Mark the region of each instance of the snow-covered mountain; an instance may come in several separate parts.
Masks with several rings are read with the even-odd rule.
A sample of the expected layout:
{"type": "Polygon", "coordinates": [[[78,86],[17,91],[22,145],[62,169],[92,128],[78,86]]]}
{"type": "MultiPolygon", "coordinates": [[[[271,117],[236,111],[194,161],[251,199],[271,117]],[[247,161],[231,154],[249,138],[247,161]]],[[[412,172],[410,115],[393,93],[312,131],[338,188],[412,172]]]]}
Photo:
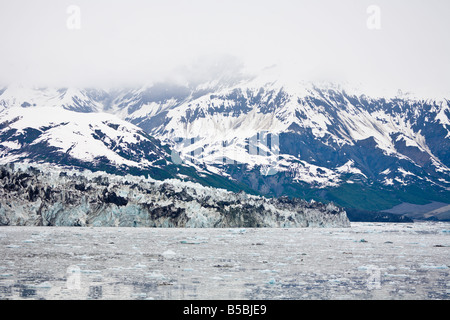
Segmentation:
{"type": "MultiPolygon", "coordinates": [[[[450,110],[448,101],[415,100],[395,97],[387,99],[353,95],[338,87],[290,86],[278,82],[262,84],[251,82],[187,101],[165,112],[165,123],[151,128],[150,133],[166,141],[175,141],[180,138],[186,141],[194,141],[195,145],[187,144],[178,144],[188,151],[201,149],[198,160],[217,166],[223,164],[224,158],[246,164],[250,168],[272,164],[277,171],[289,172],[293,179],[320,186],[334,186],[347,181],[352,182],[352,178],[376,181],[388,185],[405,185],[411,176],[447,187],[449,183],[450,163],[450,110]],[[383,162],[373,163],[364,155],[366,150],[383,162]],[[262,148],[252,154],[248,147],[262,148]],[[266,140],[277,137],[277,144],[266,140]],[[280,148],[271,153],[271,145],[280,148]],[[252,140],[258,144],[252,147],[252,140]],[[269,159],[274,156],[279,159],[269,159]]],[[[146,114],[150,121],[160,114],[146,114]]],[[[133,121],[133,114],[126,119],[133,121]]]]}
{"type": "Polygon", "coordinates": [[[276,195],[292,195],[328,200],[332,199],[349,206],[362,205],[369,209],[385,208],[394,203],[412,200],[418,195],[422,202],[437,199],[450,203],[450,101],[444,98],[415,97],[411,94],[396,93],[367,95],[362,88],[325,83],[305,83],[266,78],[256,78],[235,85],[222,87],[198,96],[186,90],[182,98],[170,93],[157,102],[143,103],[139,106],[127,104],[121,106],[128,111],[122,118],[141,126],[152,135],[174,146],[185,161],[205,164],[219,173],[246,184],[262,193],[276,195]],[[369,188],[362,198],[360,185],[369,188]],[[351,192],[355,198],[348,197],[351,192]]]}
{"type": "Polygon", "coordinates": [[[95,164],[99,164],[105,161],[114,166],[143,168],[160,167],[166,163],[157,164],[168,157],[167,152],[153,139],[139,128],[112,115],[100,113],[82,113],[70,111],[60,108],[43,107],[39,108],[19,108],[15,107],[4,111],[1,115],[1,133],[0,158],[3,163],[22,161],[45,160],[52,157],[61,159],[61,163],[68,165],[73,161],[95,164]]]}
{"type": "Polygon", "coordinates": [[[29,107],[55,107],[78,112],[98,112],[103,111],[104,105],[109,94],[102,90],[71,88],[37,88],[20,85],[15,84],[0,90],[1,95],[0,102],[0,110],[5,108],[18,107],[28,108],[29,107]]]}
{"type": "MultiPolygon", "coordinates": [[[[450,101],[445,98],[417,97],[399,92],[382,94],[370,94],[363,88],[325,83],[308,83],[273,77],[258,77],[229,83],[213,82],[198,85],[165,83],[136,88],[115,90],[73,89],[46,89],[6,88],[0,91],[0,104],[7,114],[9,108],[16,107],[23,111],[45,106],[82,112],[108,113],[136,126],[174,149],[185,163],[225,177],[234,183],[240,183],[262,194],[279,196],[286,195],[326,201],[332,200],[344,206],[374,210],[387,209],[400,202],[429,201],[433,200],[450,203],[450,101]]],[[[12,140],[7,138],[6,143],[13,147],[12,140]]]]}
{"type": "Polygon", "coordinates": [[[140,128],[111,114],[105,113],[88,113],[71,111],[58,107],[11,107],[0,113],[0,164],[19,163],[49,163],[62,168],[72,167],[123,175],[128,174],[149,176],[156,179],[168,179],[172,178],[197,182],[210,186],[223,186],[233,191],[248,190],[245,186],[234,183],[225,178],[203,169],[193,167],[188,164],[173,164],[171,149],[146,133],[140,128]]]}

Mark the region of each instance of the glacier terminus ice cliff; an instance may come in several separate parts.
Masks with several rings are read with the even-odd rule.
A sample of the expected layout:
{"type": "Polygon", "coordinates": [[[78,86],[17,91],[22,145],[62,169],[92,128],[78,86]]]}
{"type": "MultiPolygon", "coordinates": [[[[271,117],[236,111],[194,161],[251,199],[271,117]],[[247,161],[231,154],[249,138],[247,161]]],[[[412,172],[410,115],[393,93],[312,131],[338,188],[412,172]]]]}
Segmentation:
{"type": "Polygon", "coordinates": [[[31,226],[101,226],[144,227],[201,227],[205,228],[220,227],[349,227],[350,223],[344,210],[330,203],[326,204],[287,197],[269,198],[247,194],[243,192],[236,193],[221,189],[203,186],[197,183],[180,181],[175,179],[160,181],[149,178],[128,175],[122,176],[99,172],[95,173],[88,170],[58,169],[54,166],[40,165],[11,164],[0,167],[0,225],[31,226]]]}

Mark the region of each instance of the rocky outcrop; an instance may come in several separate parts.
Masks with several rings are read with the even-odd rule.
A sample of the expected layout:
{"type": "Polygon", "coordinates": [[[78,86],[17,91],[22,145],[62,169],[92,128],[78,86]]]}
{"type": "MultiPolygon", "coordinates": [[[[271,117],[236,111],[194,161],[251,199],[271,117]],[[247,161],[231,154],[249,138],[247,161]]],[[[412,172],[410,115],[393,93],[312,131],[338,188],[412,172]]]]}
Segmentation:
{"type": "Polygon", "coordinates": [[[131,175],[121,176],[97,172],[60,169],[46,165],[37,165],[11,164],[0,167],[0,225],[72,226],[181,227],[349,227],[350,223],[344,210],[331,204],[324,204],[285,197],[279,198],[267,198],[202,186],[196,183],[173,180],[160,181],[131,175]]]}

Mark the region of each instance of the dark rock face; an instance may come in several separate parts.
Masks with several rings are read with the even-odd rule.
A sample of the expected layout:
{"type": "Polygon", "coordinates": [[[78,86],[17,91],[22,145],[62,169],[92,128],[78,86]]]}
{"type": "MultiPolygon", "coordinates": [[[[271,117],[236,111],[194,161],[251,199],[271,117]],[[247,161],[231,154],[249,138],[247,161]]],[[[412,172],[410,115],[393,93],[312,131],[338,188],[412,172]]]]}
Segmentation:
{"type": "Polygon", "coordinates": [[[350,225],[345,211],[331,204],[310,203],[300,199],[280,198],[271,199],[202,186],[198,184],[176,180],[159,181],[129,176],[125,177],[87,171],[62,171],[47,167],[35,168],[18,164],[0,166],[0,225],[81,226],[134,226],[159,227],[346,227],[350,225]]]}
{"type": "Polygon", "coordinates": [[[107,188],[105,188],[103,192],[103,197],[100,199],[105,203],[110,203],[120,207],[121,206],[126,206],[128,202],[128,201],[126,198],[119,196],[113,191],[114,192],[109,192],[107,188]]]}

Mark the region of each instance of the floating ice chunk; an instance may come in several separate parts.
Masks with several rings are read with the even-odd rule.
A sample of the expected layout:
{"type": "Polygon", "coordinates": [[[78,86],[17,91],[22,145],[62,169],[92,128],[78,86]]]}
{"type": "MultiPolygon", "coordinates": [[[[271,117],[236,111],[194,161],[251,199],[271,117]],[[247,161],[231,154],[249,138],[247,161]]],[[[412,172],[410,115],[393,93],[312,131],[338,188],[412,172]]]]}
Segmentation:
{"type": "Polygon", "coordinates": [[[246,229],[230,229],[229,231],[235,234],[242,234],[246,233],[246,229]]]}
{"type": "Polygon", "coordinates": [[[206,242],[206,240],[210,240],[209,239],[208,237],[200,236],[196,236],[194,239],[202,241],[202,240],[206,242]]]}
{"type": "Polygon", "coordinates": [[[378,270],[379,268],[379,267],[372,265],[363,265],[358,267],[358,270],[363,271],[378,270]]]}
{"type": "Polygon", "coordinates": [[[90,270],[86,269],[84,270],[80,270],[81,273],[88,274],[100,273],[100,271],[98,270],[90,270]]]}
{"type": "Polygon", "coordinates": [[[448,269],[448,266],[444,265],[421,265],[421,268],[426,269],[448,269]]]}
{"type": "Polygon", "coordinates": [[[259,270],[259,272],[264,273],[277,273],[280,271],[276,270],[265,269],[263,270],[259,270]]]}
{"type": "Polygon", "coordinates": [[[109,270],[116,271],[120,271],[125,269],[124,267],[120,266],[114,266],[116,267],[111,267],[107,269],[109,270]]]}
{"type": "Polygon", "coordinates": [[[404,278],[409,276],[405,274],[390,274],[386,272],[385,274],[384,272],[384,276],[389,277],[395,277],[404,278]]]}
{"type": "Polygon", "coordinates": [[[165,258],[171,258],[175,256],[176,254],[175,252],[169,249],[169,250],[164,251],[162,254],[165,258]]]}
{"type": "Polygon", "coordinates": [[[166,275],[165,277],[162,273],[156,272],[151,272],[153,273],[149,273],[145,275],[145,277],[159,280],[167,280],[166,275]]]}
{"type": "Polygon", "coordinates": [[[398,269],[394,266],[391,266],[387,267],[387,269],[393,271],[393,270],[397,270],[398,269]]]}
{"type": "Polygon", "coordinates": [[[339,283],[342,281],[339,279],[329,279],[328,282],[333,283],[339,283]]]}
{"type": "Polygon", "coordinates": [[[180,243],[183,244],[197,244],[206,243],[205,241],[201,241],[185,240],[181,240],[180,243]]]}
{"type": "Polygon", "coordinates": [[[36,288],[47,289],[52,288],[52,284],[50,282],[46,281],[39,284],[31,286],[34,288],[36,288]]]}

